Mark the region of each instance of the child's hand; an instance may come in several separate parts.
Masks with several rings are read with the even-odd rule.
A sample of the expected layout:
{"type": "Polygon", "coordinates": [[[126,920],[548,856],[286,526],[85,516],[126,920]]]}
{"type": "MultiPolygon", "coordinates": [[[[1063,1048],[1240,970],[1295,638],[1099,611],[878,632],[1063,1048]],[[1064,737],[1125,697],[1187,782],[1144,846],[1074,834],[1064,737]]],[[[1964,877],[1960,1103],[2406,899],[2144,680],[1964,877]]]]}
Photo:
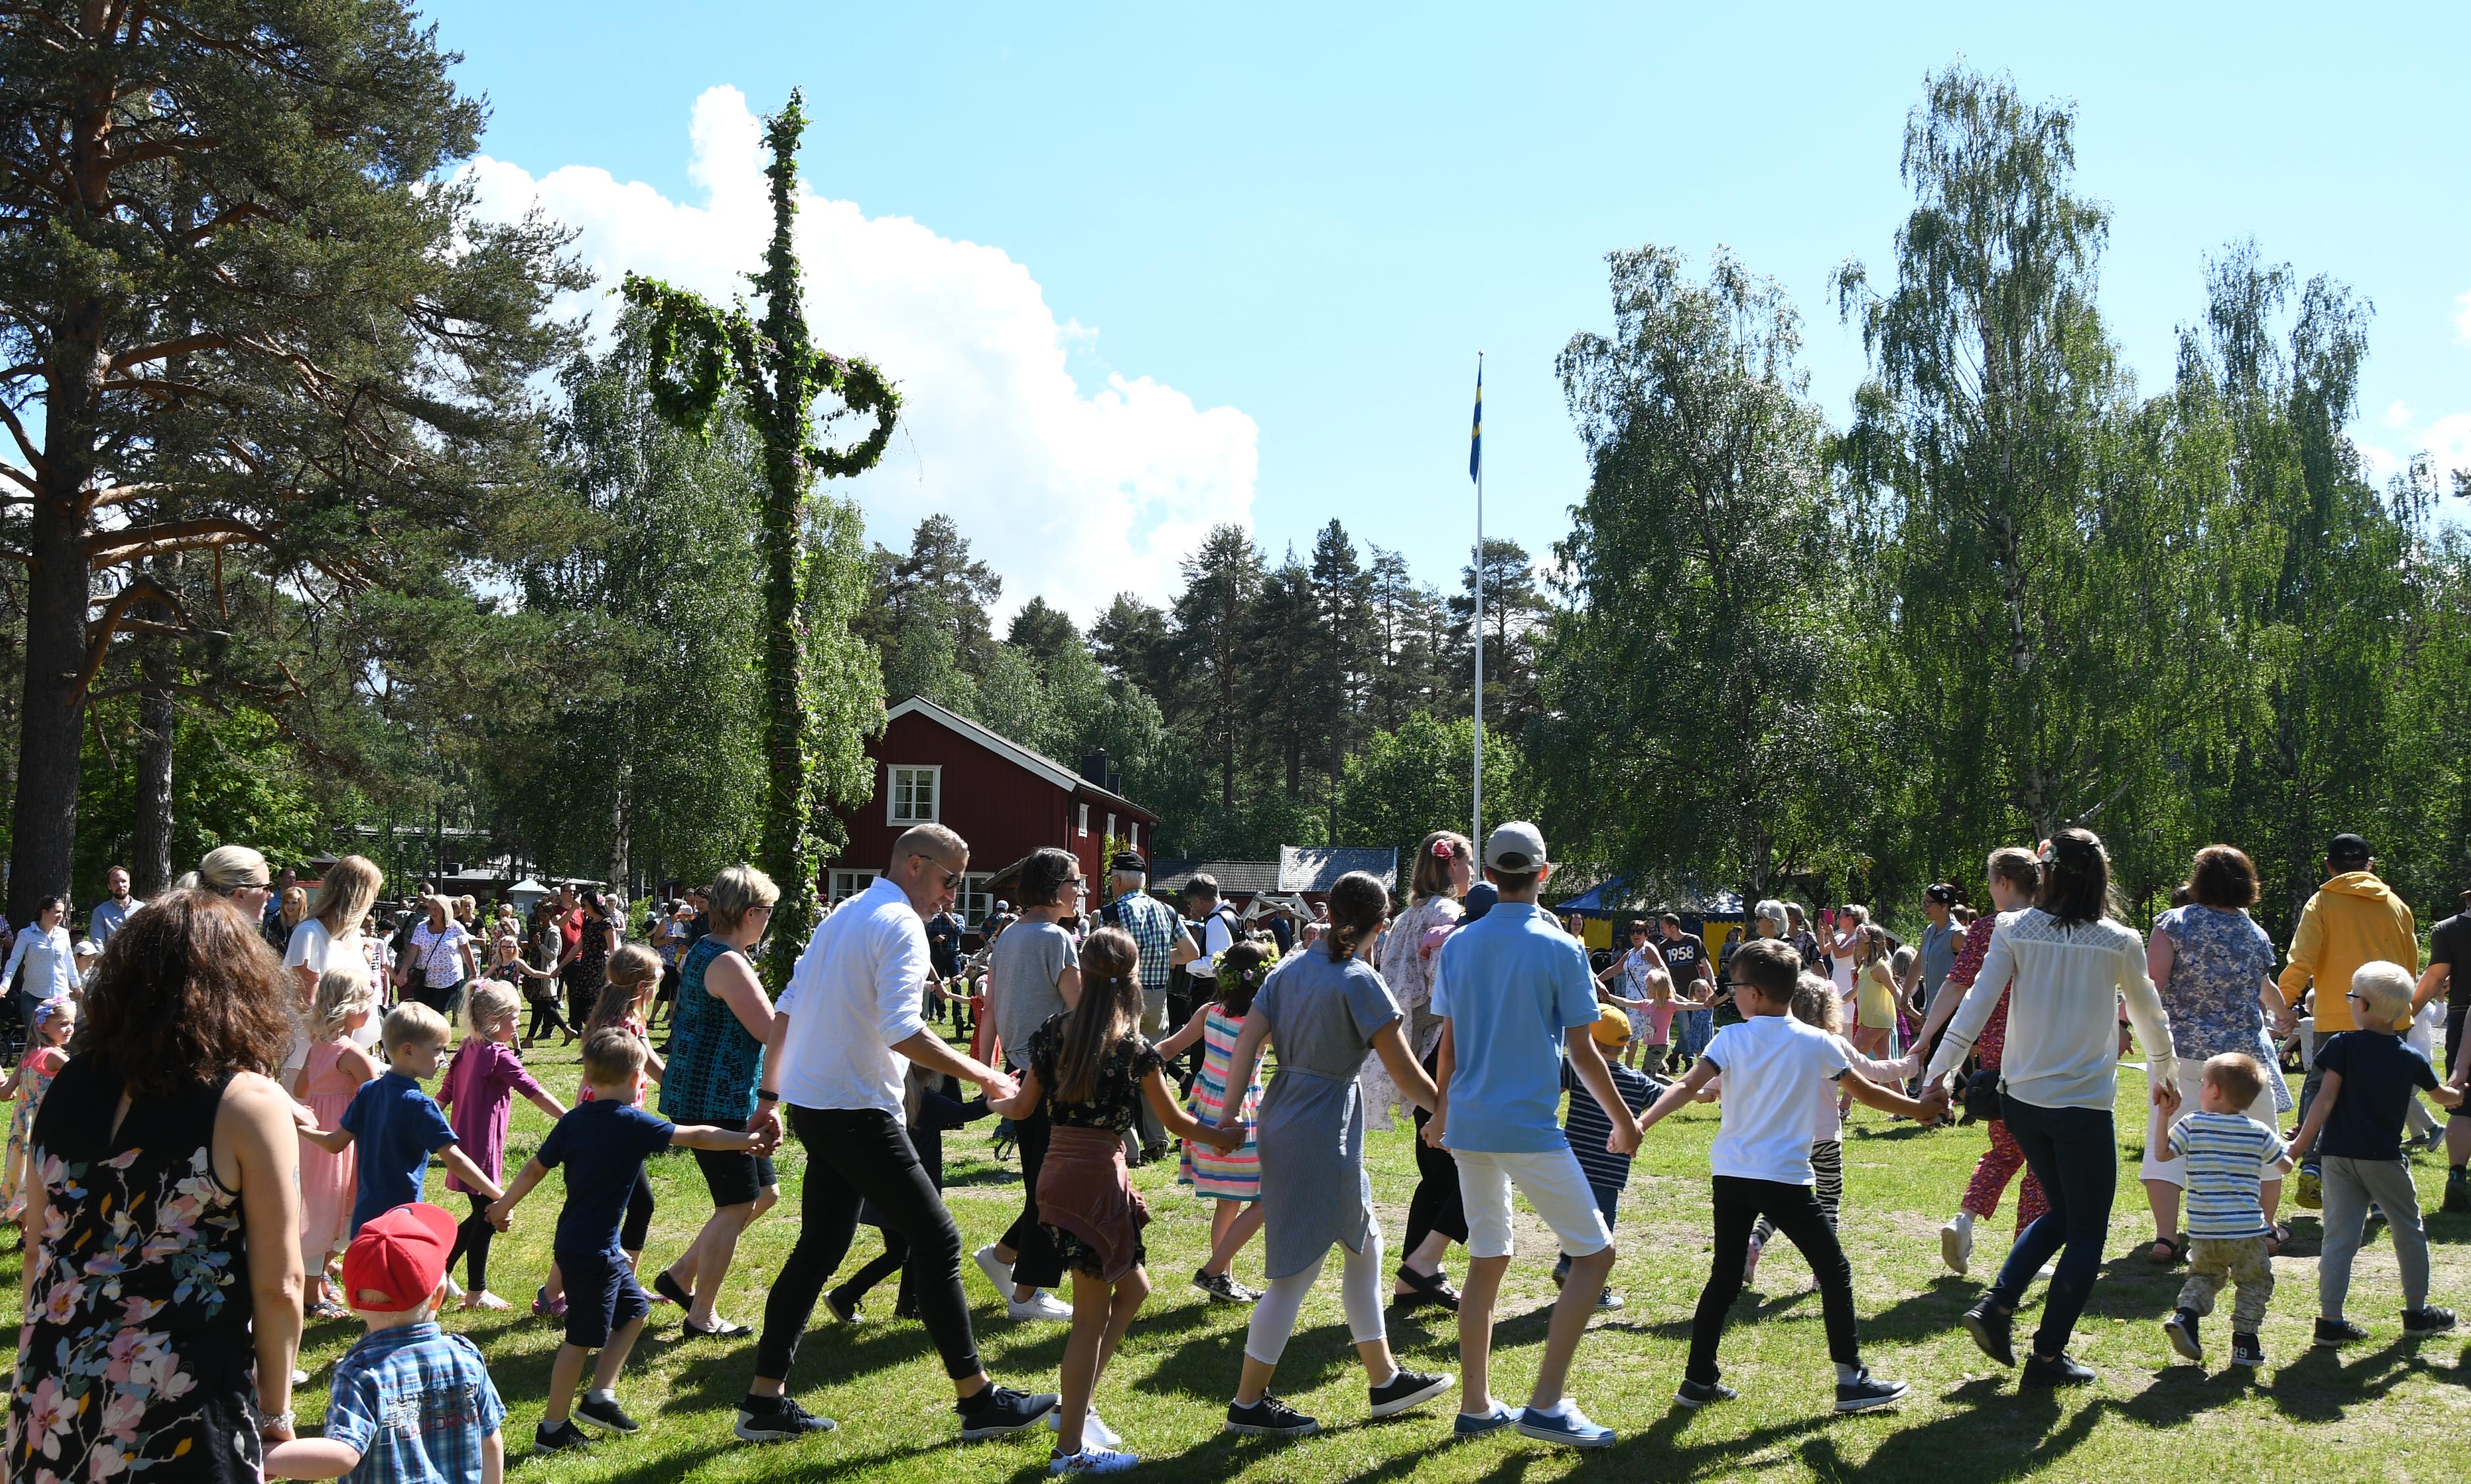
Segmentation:
{"type": "Polygon", "coordinates": [[[510,1230],[512,1208],[508,1201],[502,1197],[485,1208],[484,1214],[494,1229],[502,1234],[510,1230]]]}
{"type": "Polygon", "coordinates": [[[2464,1100],[2464,1094],[2460,1088],[2449,1084],[2441,1085],[2431,1093],[2430,1096],[2441,1106],[2453,1108],[2461,1106],[2464,1100]]]}

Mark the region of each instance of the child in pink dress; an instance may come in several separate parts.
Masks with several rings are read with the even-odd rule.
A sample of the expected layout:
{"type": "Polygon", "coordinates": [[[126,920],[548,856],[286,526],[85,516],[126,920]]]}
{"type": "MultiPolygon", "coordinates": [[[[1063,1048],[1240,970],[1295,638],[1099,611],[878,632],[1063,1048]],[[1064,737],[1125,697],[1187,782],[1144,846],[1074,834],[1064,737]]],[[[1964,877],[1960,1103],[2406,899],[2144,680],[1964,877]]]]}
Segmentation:
{"type": "Polygon", "coordinates": [[[0,1089],[0,1099],[16,1099],[18,1104],[11,1122],[4,1164],[0,1164],[0,1219],[21,1223],[25,1209],[25,1168],[35,1118],[52,1079],[68,1059],[65,1046],[74,1030],[78,1013],[77,1002],[63,995],[44,1001],[34,1012],[33,1045],[0,1089]]]}
{"type": "MultiPolygon", "coordinates": [[[[379,1068],[354,1037],[377,1013],[378,996],[365,966],[351,962],[322,973],[311,1015],[311,1044],[286,1090],[309,1108],[320,1129],[336,1127],[362,1086],[379,1075],[379,1068]]],[[[299,1173],[302,1206],[300,1239],[310,1318],[349,1319],[350,1310],[335,1299],[328,1274],[329,1260],[344,1250],[357,1189],[357,1147],[352,1144],[334,1154],[305,1139],[300,1142],[299,1173]]]]}
{"type": "MultiPolygon", "coordinates": [[[[554,1120],[567,1110],[530,1074],[514,1048],[520,1001],[518,990],[503,981],[488,979],[476,982],[466,996],[466,1033],[446,1072],[437,1099],[466,1152],[491,1180],[501,1180],[512,1096],[519,1093],[554,1120]]],[[[466,1260],[469,1285],[460,1303],[468,1309],[504,1310],[509,1303],[489,1290],[486,1274],[490,1241],[496,1231],[484,1215],[491,1199],[449,1172],[446,1188],[468,1196],[472,1214],[459,1226],[448,1260],[449,1271],[459,1256],[466,1260]]]]}

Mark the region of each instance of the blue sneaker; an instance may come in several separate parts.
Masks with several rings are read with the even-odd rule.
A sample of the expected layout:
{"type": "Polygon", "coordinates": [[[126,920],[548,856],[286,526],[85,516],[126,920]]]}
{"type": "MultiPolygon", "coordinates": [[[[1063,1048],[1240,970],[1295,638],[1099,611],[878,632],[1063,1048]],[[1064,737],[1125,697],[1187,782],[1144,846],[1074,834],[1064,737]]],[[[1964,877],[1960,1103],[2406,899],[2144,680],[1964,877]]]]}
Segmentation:
{"type": "Polygon", "coordinates": [[[1558,1414],[1545,1413],[1530,1405],[1521,1412],[1517,1424],[1518,1431],[1528,1437],[1570,1447],[1594,1448],[1609,1446],[1616,1440],[1614,1430],[1595,1425],[1588,1419],[1574,1402],[1558,1414]]]}
{"type": "Polygon", "coordinates": [[[1518,1420],[1518,1414],[1504,1403],[1494,1401],[1488,1412],[1474,1414],[1464,1412],[1456,1414],[1454,1425],[1454,1436],[1463,1439],[1485,1435],[1511,1425],[1518,1420]]]}

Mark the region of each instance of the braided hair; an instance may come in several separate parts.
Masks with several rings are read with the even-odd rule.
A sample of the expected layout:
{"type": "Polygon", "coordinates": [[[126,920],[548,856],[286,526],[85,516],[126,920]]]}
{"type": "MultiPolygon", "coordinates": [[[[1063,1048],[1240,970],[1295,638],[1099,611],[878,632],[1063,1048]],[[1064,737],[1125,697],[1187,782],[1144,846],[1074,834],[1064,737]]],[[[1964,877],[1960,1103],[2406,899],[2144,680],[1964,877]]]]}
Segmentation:
{"type": "Polygon", "coordinates": [[[1216,1003],[1229,1018],[1239,1020],[1248,1014],[1253,1000],[1279,959],[1274,941],[1254,937],[1238,941],[1219,954],[1216,980],[1216,1003]]]}

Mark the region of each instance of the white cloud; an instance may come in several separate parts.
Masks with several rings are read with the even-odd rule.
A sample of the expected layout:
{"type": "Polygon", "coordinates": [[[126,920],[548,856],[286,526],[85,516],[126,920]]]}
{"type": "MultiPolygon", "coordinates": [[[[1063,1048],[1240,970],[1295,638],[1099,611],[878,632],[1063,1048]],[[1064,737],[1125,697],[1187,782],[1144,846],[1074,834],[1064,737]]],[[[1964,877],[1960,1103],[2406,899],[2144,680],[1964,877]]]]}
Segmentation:
{"type": "MultiPolygon", "coordinates": [[[[1109,375],[1103,388],[1084,395],[1067,367],[1067,351],[1089,348],[1096,332],[1053,313],[1027,269],[997,248],[948,239],[908,218],[869,218],[857,203],[821,198],[803,182],[795,240],[807,272],[806,310],[818,346],[872,359],[901,387],[905,412],[882,464],[846,485],[860,500],[873,539],[900,549],[920,517],[948,512],[1004,578],[1006,610],[1037,595],[1085,620],[1124,588],[1162,601],[1176,586],[1176,565],[1217,522],[1249,524],[1258,466],[1258,426],[1235,408],[1198,409],[1188,395],[1146,376],[1109,375]]],[[[644,182],[622,183],[599,168],[566,166],[536,178],[522,167],[483,156],[465,166],[485,215],[509,220],[536,204],[580,232],[575,249],[607,287],[634,270],[724,300],[742,293],[770,232],[760,124],[736,87],[718,86],[701,95],[693,110],[691,177],[707,198],[702,205],[670,200],[644,182]]],[[[615,317],[614,301],[598,296],[587,304],[599,328],[615,317]]]]}
{"type": "Polygon", "coordinates": [[[2421,422],[2414,413],[2398,419],[2389,412],[2382,421],[2397,431],[2397,436],[2376,443],[2361,440],[2357,444],[2365,473],[2380,483],[2406,470],[2412,458],[2425,453],[2439,490],[2451,490],[2453,470],[2471,470],[2471,412],[2459,412],[2421,422]]]}

